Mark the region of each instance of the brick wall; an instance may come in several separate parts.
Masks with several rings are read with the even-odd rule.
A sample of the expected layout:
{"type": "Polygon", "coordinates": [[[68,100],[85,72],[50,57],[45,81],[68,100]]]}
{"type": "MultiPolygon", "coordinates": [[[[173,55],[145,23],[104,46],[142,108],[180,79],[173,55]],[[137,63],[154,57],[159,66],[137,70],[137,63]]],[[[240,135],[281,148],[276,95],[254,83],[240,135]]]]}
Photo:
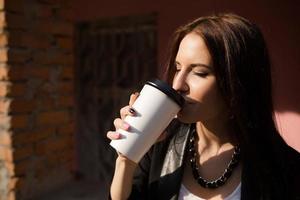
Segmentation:
{"type": "Polygon", "coordinates": [[[69,180],[71,176],[71,169],[74,162],[74,142],[73,138],[74,126],[73,114],[74,110],[73,89],[73,27],[71,19],[71,6],[68,0],[0,0],[0,199],[27,199],[38,195],[69,180]]]}

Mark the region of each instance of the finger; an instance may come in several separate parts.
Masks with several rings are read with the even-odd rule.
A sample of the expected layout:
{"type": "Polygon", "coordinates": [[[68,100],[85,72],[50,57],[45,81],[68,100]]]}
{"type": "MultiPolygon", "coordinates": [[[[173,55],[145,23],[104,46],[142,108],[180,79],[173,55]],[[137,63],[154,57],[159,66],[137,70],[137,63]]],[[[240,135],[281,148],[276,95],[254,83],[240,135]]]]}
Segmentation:
{"type": "Polygon", "coordinates": [[[113,123],[116,129],[116,130],[121,129],[125,130],[129,130],[130,126],[130,125],[125,122],[121,119],[120,118],[116,118],[113,123]]]}
{"type": "Polygon", "coordinates": [[[121,134],[117,132],[109,131],[107,133],[107,138],[111,139],[112,140],[120,139],[121,138],[121,134]]]}
{"type": "Polygon", "coordinates": [[[129,102],[129,106],[132,106],[134,102],[135,102],[139,95],[138,91],[137,93],[136,91],[135,93],[131,94],[129,102]]]}
{"type": "Polygon", "coordinates": [[[134,109],[129,106],[124,106],[126,107],[121,108],[120,113],[121,119],[124,119],[127,115],[134,116],[136,113],[134,109]]]}

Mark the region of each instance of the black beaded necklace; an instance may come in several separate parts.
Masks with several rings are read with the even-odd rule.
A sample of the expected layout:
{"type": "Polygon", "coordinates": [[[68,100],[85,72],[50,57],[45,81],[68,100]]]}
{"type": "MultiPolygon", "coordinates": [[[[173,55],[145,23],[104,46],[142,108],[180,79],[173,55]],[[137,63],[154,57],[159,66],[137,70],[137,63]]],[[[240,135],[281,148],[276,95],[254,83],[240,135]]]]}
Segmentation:
{"type": "Polygon", "coordinates": [[[217,188],[225,184],[229,177],[231,176],[233,169],[237,167],[240,159],[240,148],[239,146],[235,146],[231,161],[229,163],[227,167],[221,176],[215,180],[211,181],[205,180],[199,173],[199,168],[197,160],[197,155],[195,149],[195,138],[196,130],[194,126],[192,126],[193,130],[192,129],[191,137],[189,141],[188,148],[189,157],[192,170],[193,176],[198,183],[200,185],[205,188],[210,188],[212,189],[217,188]]]}

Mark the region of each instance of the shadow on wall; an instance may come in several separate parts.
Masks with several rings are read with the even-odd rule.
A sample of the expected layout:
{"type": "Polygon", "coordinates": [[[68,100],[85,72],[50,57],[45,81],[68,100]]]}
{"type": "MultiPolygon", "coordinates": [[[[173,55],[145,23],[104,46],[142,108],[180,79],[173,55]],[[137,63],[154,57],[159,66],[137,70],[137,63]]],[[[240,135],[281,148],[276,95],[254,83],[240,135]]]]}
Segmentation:
{"type": "MultiPolygon", "coordinates": [[[[300,139],[299,135],[300,129],[300,92],[300,86],[299,82],[300,68],[299,69],[300,57],[296,54],[298,47],[294,46],[300,42],[298,38],[292,41],[288,38],[279,41],[267,35],[266,38],[269,42],[268,46],[269,46],[272,61],[274,64],[273,68],[274,100],[275,115],[278,129],[280,133],[287,143],[289,145],[295,149],[300,153],[300,139]],[[282,46],[283,50],[279,49],[278,46],[282,46]],[[271,41],[276,41],[276,44],[272,43],[271,41]]],[[[299,32],[300,30],[299,28],[293,28],[293,32],[299,32]]]]}
{"type": "Polygon", "coordinates": [[[300,125],[299,120],[300,122],[300,114],[296,112],[288,111],[284,111],[286,112],[275,112],[275,116],[277,124],[278,131],[279,131],[282,137],[283,137],[287,144],[295,149],[299,152],[300,152],[300,142],[299,137],[300,125]]]}

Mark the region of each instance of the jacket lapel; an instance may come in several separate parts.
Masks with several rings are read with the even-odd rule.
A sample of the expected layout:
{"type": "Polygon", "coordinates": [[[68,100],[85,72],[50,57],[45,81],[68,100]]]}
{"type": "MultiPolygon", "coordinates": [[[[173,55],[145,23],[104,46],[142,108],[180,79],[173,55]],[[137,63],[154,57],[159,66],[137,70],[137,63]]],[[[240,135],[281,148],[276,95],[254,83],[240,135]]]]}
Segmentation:
{"type": "Polygon", "coordinates": [[[178,134],[173,137],[169,144],[169,146],[163,163],[159,181],[158,194],[159,199],[164,199],[164,200],[168,199],[177,200],[180,188],[183,172],[183,163],[185,159],[185,151],[187,143],[190,133],[190,125],[184,125],[180,127],[178,134]],[[162,189],[163,187],[163,191],[159,191],[162,189]]]}

